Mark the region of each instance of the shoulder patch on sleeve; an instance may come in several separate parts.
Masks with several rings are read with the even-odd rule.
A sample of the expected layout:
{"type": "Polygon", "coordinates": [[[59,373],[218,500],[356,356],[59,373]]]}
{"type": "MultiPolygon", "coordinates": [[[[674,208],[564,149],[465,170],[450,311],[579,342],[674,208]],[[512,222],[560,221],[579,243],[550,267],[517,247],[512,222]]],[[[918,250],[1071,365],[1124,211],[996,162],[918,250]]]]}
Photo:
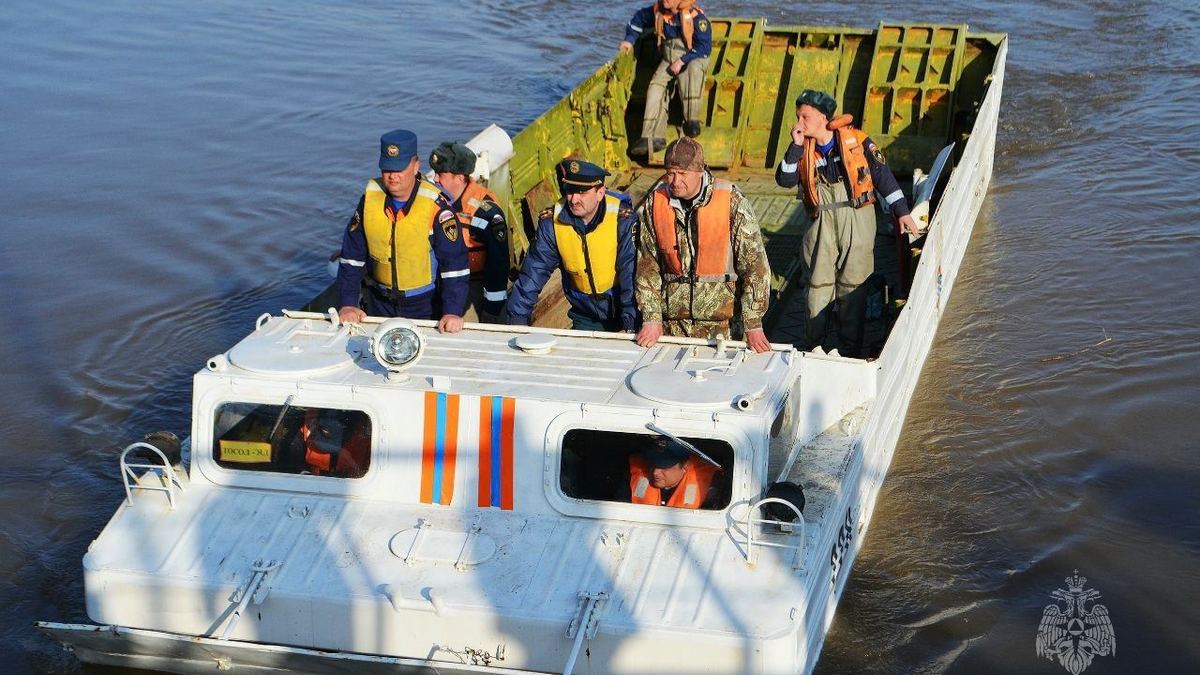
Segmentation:
{"type": "Polygon", "coordinates": [[[867,141],[867,148],[875,159],[882,165],[886,165],[887,163],[883,154],[877,145],[871,141],[867,141]]]}
{"type": "Polygon", "coordinates": [[[444,234],[449,241],[456,242],[459,236],[459,224],[453,212],[446,210],[442,210],[438,216],[438,222],[444,234]]]}
{"type": "Polygon", "coordinates": [[[352,217],[348,227],[349,231],[354,231],[360,228],[362,223],[360,215],[356,212],[352,217]]]}
{"type": "Polygon", "coordinates": [[[553,213],[554,211],[553,207],[549,207],[541,211],[539,215],[539,219],[549,219],[553,217],[553,213]]]}
{"type": "Polygon", "coordinates": [[[709,25],[708,21],[702,17],[697,23],[697,28],[700,32],[704,32],[708,31],[709,25]]]}

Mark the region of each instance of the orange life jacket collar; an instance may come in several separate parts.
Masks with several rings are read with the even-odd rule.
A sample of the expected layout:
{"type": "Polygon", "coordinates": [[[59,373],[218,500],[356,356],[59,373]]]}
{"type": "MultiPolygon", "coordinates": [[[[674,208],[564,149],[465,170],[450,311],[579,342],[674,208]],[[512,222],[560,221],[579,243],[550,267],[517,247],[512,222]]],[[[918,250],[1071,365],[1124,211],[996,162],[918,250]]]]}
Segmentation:
{"type": "MultiPolygon", "coordinates": [[[[699,509],[707,497],[718,468],[690,457],[686,462],[684,475],[667,501],[666,506],[677,508],[699,509]]],[[[652,470],[644,459],[637,454],[629,457],[630,473],[631,502],[637,504],[662,505],[662,490],[653,486],[651,482],[652,470]]]]}
{"type": "Polygon", "coordinates": [[[733,185],[727,181],[713,178],[707,202],[692,208],[696,213],[696,237],[692,271],[684,270],[681,262],[676,223],[676,213],[668,187],[663,182],[654,190],[652,208],[656,244],[662,259],[663,267],[667,282],[690,281],[735,281],[737,277],[733,254],[730,213],[733,185]]]}
{"type": "Polygon", "coordinates": [[[704,11],[695,5],[695,0],[682,0],[675,11],[665,9],[660,0],[654,4],[655,24],[655,30],[658,44],[661,45],[664,38],[665,25],[679,23],[684,43],[689,51],[693,48],[694,28],[694,18],[704,11]]]}
{"type": "MultiPolygon", "coordinates": [[[[847,183],[849,206],[858,208],[875,202],[875,190],[869,164],[867,160],[865,142],[868,135],[852,126],[853,116],[844,114],[836,117],[828,123],[826,128],[834,132],[834,140],[838,148],[843,175],[847,183]]],[[[800,184],[800,194],[813,217],[820,206],[817,188],[817,167],[819,156],[815,139],[810,137],[805,140],[799,168],[800,184]]]]}

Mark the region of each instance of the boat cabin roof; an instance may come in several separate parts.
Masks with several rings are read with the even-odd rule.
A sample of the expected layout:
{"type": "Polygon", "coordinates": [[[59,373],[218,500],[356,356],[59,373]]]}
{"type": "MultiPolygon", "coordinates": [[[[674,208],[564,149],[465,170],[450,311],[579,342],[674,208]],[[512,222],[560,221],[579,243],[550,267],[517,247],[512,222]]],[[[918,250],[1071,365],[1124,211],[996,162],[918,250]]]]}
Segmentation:
{"type": "Polygon", "coordinates": [[[489,396],[652,409],[665,408],[757,416],[778,408],[793,378],[795,353],[790,346],[778,346],[769,353],[756,354],[739,342],[665,338],[653,348],[645,349],[632,342],[632,336],[595,332],[470,324],[458,334],[438,334],[433,321],[413,321],[414,330],[424,342],[421,353],[404,373],[391,376],[371,353],[371,338],[381,321],[373,318],[360,325],[337,325],[324,315],[288,312],[283,316],[261,317],[254,331],[225,354],[210,361],[207,370],[224,375],[275,381],[282,379],[362,390],[373,387],[416,392],[432,391],[473,396],[489,396]],[[537,345],[521,345],[532,339],[537,345]]]}

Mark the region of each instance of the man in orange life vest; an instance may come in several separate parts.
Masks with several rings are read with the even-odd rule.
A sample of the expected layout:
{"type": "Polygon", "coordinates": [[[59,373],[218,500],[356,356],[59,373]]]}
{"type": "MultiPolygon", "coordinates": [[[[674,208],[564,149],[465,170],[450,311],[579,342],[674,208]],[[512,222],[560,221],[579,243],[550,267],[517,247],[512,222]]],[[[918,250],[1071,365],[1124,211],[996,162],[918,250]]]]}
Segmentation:
{"type": "Polygon", "coordinates": [[[506,219],[494,193],[471,177],[477,162],[476,154],[466,144],[444,142],[432,151],[428,161],[438,183],[451,202],[460,222],[462,238],[467,248],[471,275],[472,303],[479,302],[479,318],[492,323],[497,321],[507,298],[509,263],[509,254],[506,219]],[[482,285],[481,303],[478,287],[482,285]]]}
{"type": "Polygon", "coordinates": [[[357,478],[365,475],[370,463],[370,444],[369,429],[364,429],[362,422],[357,422],[352,414],[338,410],[312,408],[307,410],[300,431],[300,437],[304,445],[305,463],[312,475],[329,475],[346,478],[357,478]]]}
{"type": "Polygon", "coordinates": [[[563,199],[540,214],[536,233],[506,306],[509,324],[528,325],[540,291],[556,268],[561,268],[564,294],[571,305],[568,314],[575,330],[633,331],[638,318],[634,301],[633,278],[636,259],[633,240],[636,218],[627,196],[604,189],[604,179],[609,173],[597,165],[578,159],[566,158],[556,166],[556,174],[563,199]]]}
{"type": "Polygon", "coordinates": [[[715,478],[720,469],[694,455],[690,451],[669,439],[660,437],[654,439],[650,448],[639,454],[631,454],[628,461],[630,470],[628,489],[628,500],[632,503],[692,509],[712,509],[724,507],[723,500],[717,488],[715,478]]]}
{"type": "Polygon", "coordinates": [[[666,145],[664,129],[668,113],[667,87],[672,77],[676,79],[684,115],[683,133],[690,138],[700,136],[703,113],[702,93],[712,48],[712,35],[711,26],[703,11],[695,5],[695,0],[658,0],[654,5],[637,11],[627,26],[624,39],[620,44],[620,52],[632,51],[633,43],[649,29],[653,28],[661,60],[647,88],[645,109],[641,137],[631,149],[630,154],[636,157],[645,157],[652,151],[657,152],[666,145]]]}
{"type": "Polygon", "coordinates": [[[802,264],[808,284],[806,333],[810,349],[824,344],[835,296],[838,302],[839,334],[835,346],[843,356],[862,356],[867,290],[865,283],[874,270],[875,212],[876,191],[883,196],[884,204],[905,231],[917,233],[917,227],[899,185],[877,145],[865,133],[848,125],[853,120],[847,114],[832,120],[837,103],[831,95],[813,90],[804,90],[796,101],[797,122],[792,129],[792,142],[776,172],[777,185],[787,188],[799,186],[799,198],[804,201],[812,221],[802,241],[802,264]]]}
{"type": "Polygon", "coordinates": [[[761,233],[750,203],[732,183],[714,178],[705,166],[702,145],[686,136],[670,144],[665,155],[666,173],[644,202],[640,213],[639,256],[635,284],[643,325],[636,338],[639,345],[650,348],[662,335],[715,338],[719,335],[745,339],[749,347],[758,353],[771,350],[761,324],[769,302],[771,275],[761,233]]]}
{"type": "Polygon", "coordinates": [[[393,130],[380,138],[380,177],[370,179],[344,234],[337,279],[340,301],[339,317],[346,323],[361,322],[369,312],[372,316],[434,319],[435,292],[439,292],[440,317],[437,330],[451,333],[461,330],[468,297],[468,258],[455,212],[440,190],[420,176],[416,134],[406,130],[393,130]],[[367,287],[366,312],[359,307],[364,277],[367,287]]]}

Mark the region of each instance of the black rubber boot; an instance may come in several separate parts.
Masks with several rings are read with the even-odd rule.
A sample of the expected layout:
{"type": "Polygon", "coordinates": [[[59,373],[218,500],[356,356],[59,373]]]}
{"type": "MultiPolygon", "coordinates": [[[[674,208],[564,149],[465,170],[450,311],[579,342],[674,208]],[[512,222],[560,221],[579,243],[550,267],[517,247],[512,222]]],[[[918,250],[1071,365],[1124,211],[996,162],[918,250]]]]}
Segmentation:
{"type": "Polygon", "coordinates": [[[630,150],[630,155],[636,157],[648,157],[650,144],[649,139],[643,137],[636,141],[630,150]]]}
{"type": "Polygon", "coordinates": [[[683,131],[686,136],[692,138],[698,137],[701,133],[702,128],[699,121],[691,120],[693,121],[686,121],[683,126],[683,131]]]}
{"type": "Polygon", "coordinates": [[[653,146],[654,152],[658,152],[662,150],[666,147],[667,143],[665,138],[653,138],[653,146]]]}

